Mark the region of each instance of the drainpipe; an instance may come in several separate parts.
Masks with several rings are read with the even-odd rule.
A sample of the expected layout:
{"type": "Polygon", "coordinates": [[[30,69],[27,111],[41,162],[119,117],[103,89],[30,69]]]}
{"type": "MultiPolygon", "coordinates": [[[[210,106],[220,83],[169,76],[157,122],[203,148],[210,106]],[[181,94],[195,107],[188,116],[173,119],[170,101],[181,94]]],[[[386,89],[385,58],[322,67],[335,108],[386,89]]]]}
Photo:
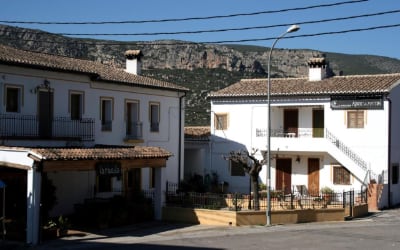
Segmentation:
{"type": "Polygon", "coordinates": [[[178,162],[178,187],[180,186],[181,178],[181,167],[182,163],[181,159],[182,155],[182,118],[183,120],[182,114],[183,100],[186,96],[186,92],[185,91],[183,95],[179,97],[179,136],[178,149],[179,153],[178,162]]]}
{"type": "Polygon", "coordinates": [[[389,117],[388,118],[388,203],[389,209],[392,205],[391,204],[391,140],[392,142],[391,135],[391,130],[392,126],[391,121],[392,119],[391,114],[392,100],[387,95],[386,100],[387,100],[389,105],[388,110],[389,117]]]}

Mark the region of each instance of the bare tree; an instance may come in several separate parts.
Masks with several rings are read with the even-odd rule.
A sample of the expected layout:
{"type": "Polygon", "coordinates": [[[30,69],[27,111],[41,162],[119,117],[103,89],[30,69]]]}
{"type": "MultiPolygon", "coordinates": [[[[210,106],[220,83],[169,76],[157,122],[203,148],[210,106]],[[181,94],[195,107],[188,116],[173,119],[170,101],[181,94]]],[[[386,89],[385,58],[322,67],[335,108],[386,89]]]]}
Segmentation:
{"type": "Polygon", "coordinates": [[[258,181],[260,172],[264,163],[264,160],[259,160],[254,156],[258,150],[253,148],[251,155],[247,150],[231,151],[228,157],[225,157],[226,160],[230,160],[236,163],[250,176],[251,180],[252,189],[254,194],[254,209],[259,211],[259,188],[258,181]]]}

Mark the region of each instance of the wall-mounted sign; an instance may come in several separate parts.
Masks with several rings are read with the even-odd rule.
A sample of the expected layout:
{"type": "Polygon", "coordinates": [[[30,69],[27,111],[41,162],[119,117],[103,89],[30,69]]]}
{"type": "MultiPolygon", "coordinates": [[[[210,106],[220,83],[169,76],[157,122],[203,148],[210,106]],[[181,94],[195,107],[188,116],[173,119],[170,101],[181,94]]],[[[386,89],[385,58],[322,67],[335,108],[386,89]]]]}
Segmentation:
{"type": "Polygon", "coordinates": [[[330,104],[332,109],[337,109],[341,110],[346,109],[383,109],[383,97],[381,96],[333,96],[332,95],[330,104]]]}
{"type": "Polygon", "coordinates": [[[120,176],[121,174],[121,168],[120,163],[116,162],[100,162],[96,164],[96,168],[98,175],[105,175],[116,176],[120,176]]]}

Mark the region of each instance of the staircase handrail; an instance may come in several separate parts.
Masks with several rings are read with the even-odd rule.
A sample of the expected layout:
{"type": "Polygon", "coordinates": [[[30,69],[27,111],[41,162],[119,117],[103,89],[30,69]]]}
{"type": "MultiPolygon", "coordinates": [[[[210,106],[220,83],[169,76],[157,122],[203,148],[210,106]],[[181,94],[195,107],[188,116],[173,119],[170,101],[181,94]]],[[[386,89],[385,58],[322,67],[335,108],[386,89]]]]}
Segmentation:
{"type": "Polygon", "coordinates": [[[347,156],[361,168],[367,173],[366,178],[368,175],[369,170],[368,167],[368,163],[364,160],[358,155],[349,147],[346,145],[334,135],[327,129],[326,130],[326,139],[328,140],[335,146],[343,153],[347,156]]]}

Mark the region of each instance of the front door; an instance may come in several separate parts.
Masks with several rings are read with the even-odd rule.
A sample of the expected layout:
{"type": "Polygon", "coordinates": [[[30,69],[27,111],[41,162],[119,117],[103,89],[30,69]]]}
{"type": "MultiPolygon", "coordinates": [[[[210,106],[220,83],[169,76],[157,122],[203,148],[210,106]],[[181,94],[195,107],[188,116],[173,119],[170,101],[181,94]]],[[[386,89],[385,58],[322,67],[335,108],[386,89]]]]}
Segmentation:
{"type": "Polygon", "coordinates": [[[292,164],[292,159],[285,159],[281,158],[283,159],[277,159],[276,162],[276,185],[275,189],[284,191],[285,194],[290,194],[291,192],[291,182],[292,164]]]}
{"type": "Polygon", "coordinates": [[[310,195],[314,196],[318,196],[319,194],[319,170],[320,168],[319,163],[319,159],[317,158],[309,158],[308,161],[308,190],[310,195]]]}
{"type": "Polygon", "coordinates": [[[315,138],[319,138],[324,137],[324,110],[320,109],[316,109],[314,110],[313,111],[313,133],[313,137],[315,138]]]}
{"type": "Polygon", "coordinates": [[[297,137],[298,133],[298,110],[296,109],[285,109],[284,112],[284,131],[285,135],[293,136],[297,137]]]}
{"type": "Polygon", "coordinates": [[[46,90],[44,91],[39,91],[38,94],[38,112],[39,132],[39,136],[42,138],[50,138],[52,134],[52,130],[53,110],[53,93],[50,91],[46,90]]]}

